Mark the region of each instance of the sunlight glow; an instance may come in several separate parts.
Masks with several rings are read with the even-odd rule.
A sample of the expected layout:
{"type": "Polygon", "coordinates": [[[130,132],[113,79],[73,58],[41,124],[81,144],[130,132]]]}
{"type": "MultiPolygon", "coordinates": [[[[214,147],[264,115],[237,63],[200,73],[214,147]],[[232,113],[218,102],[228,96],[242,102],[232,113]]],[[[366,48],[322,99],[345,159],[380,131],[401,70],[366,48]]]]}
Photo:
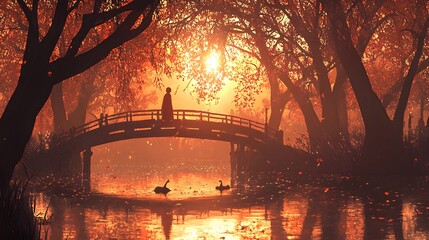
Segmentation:
{"type": "Polygon", "coordinates": [[[215,74],[219,72],[220,62],[219,63],[220,55],[218,52],[214,51],[212,51],[208,56],[205,62],[206,73],[209,74],[215,74]]]}

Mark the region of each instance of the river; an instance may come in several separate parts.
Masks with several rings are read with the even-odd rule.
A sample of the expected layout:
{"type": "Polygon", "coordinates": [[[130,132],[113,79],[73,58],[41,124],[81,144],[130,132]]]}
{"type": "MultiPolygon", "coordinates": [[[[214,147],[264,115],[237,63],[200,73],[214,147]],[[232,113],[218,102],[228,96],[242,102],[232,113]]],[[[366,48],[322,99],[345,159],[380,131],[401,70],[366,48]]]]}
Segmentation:
{"type": "Polygon", "coordinates": [[[400,188],[390,184],[378,184],[339,176],[331,177],[329,181],[311,181],[275,179],[268,187],[252,182],[243,187],[220,192],[214,188],[223,180],[225,185],[230,183],[230,170],[226,160],[215,163],[188,164],[178,163],[170,167],[151,164],[143,164],[126,169],[114,163],[103,163],[94,163],[91,181],[92,193],[85,195],[78,194],[73,196],[40,192],[34,193],[37,203],[36,214],[41,217],[45,216],[51,220],[42,227],[42,236],[46,235],[46,239],[429,239],[429,193],[427,185],[428,178],[409,179],[413,184],[403,184],[400,188]],[[167,186],[172,190],[166,195],[153,193],[153,188],[164,185],[166,179],[171,180],[167,186]]]}

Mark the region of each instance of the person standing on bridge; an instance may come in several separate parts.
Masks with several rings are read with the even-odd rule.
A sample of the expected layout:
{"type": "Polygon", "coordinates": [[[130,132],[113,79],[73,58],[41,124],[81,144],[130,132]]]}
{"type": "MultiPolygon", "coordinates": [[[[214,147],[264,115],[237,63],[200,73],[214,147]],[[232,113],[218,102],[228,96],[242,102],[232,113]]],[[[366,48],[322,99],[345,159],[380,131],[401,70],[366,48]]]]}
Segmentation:
{"type": "Polygon", "coordinates": [[[166,93],[164,96],[162,104],[162,110],[161,108],[162,114],[162,119],[165,121],[169,121],[173,120],[173,113],[172,100],[170,92],[171,92],[171,88],[169,87],[166,88],[166,93]]]}

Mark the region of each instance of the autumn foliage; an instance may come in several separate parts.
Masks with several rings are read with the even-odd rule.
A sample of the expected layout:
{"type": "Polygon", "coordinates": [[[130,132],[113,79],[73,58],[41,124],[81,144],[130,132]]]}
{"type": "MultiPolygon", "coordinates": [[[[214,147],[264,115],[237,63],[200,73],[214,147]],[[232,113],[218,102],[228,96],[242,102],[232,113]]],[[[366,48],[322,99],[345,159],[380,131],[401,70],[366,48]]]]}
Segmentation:
{"type": "Polygon", "coordinates": [[[428,54],[428,3],[423,0],[401,1],[357,1],[339,0],[321,1],[275,0],[239,1],[196,0],[174,1],[29,1],[0,3],[0,17],[2,45],[0,52],[1,71],[3,79],[0,83],[0,105],[4,111],[0,123],[0,156],[4,161],[3,183],[7,181],[14,166],[20,158],[33,129],[37,115],[41,120],[36,123],[37,130],[53,130],[60,132],[85,122],[87,118],[96,118],[101,111],[111,113],[146,107],[157,98],[152,89],[163,88],[165,79],[177,81],[177,87],[172,93],[179,91],[192,95],[196,102],[209,105],[218,103],[226,86],[234,88],[232,99],[236,105],[234,113],[248,116],[262,121],[266,108],[270,108],[268,123],[274,130],[283,128],[291,142],[298,134],[305,134],[309,141],[308,149],[311,153],[328,158],[338,155],[339,145],[345,154],[354,147],[353,136],[355,132],[363,132],[362,159],[355,167],[362,173],[396,173],[411,166],[404,156],[404,122],[410,112],[416,120],[410,127],[425,125],[428,88],[427,83],[429,61],[428,54]]]}

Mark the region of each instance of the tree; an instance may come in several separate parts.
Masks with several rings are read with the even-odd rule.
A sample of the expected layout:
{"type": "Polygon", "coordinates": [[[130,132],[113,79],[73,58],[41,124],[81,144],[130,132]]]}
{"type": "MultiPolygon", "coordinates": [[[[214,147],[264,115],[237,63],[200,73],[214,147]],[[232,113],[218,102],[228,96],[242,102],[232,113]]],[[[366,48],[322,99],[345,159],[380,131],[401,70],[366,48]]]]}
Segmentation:
{"type": "Polygon", "coordinates": [[[22,0],[17,1],[21,8],[27,21],[28,27],[26,43],[17,87],[9,101],[0,120],[0,188],[4,189],[8,184],[15,166],[21,158],[25,147],[31,135],[36,117],[47,100],[54,85],[88,69],[107,57],[111,51],[126,42],[136,37],[149,27],[158,4],[157,0],[147,1],[138,0],[132,1],[126,1],[117,7],[103,1],[96,0],[92,3],[91,11],[83,12],[79,28],[74,35],[65,54],[59,58],[53,59],[53,53],[65,28],[69,27],[73,28],[77,24],[68,22],[68,18],[71,13],[82,9],[83,1],[58,1],[54,8],[53,15],[50,20],[50,26],[46,29],[41,29],[40,25],[39,6],[39,0],[32,0],[31,5],[22,0]],[[90,31],[98,30],[104,30],[105,37],[100,43],[86,49],[81,49],[82,45],[90,31]],[[103,29],[103,25],[117,17],[122,17],[119,25],[114,29],[103,29]]]}
{"type": "MultiPolygon", "coordinates": [[[[280,123],[285,105],[292,96],[297,103],[304,116],[310,141],[314,147],[314,151],[320,152],[319,145],[333,145],[348,139],[347,105],[344,87],[347,77],[334,53],[328,43],[330,39],[326,16],[323,12],[319,1],[262,1],[250,2],[245,0],[233,2],[205,1],[191,1],[206,17],[210,15],[212,20],[205,20],[210,23],[215,23],[214,31],[218,34],[222,32],[226,43],[250,55],[261,63],[264,69],[271,93],[271,110],[270,125],[276,128],[280,123]],[[336,80],[329,76],[335,69],[336,73],[336,80]]],[[[358,49],[361,56],[377,28],[393,15],[377,16],[378,10],[382,8],[384,1],[379,1],[375,4],[366,6],[360,1],[348,10],[351,19],[355,20],[357,29],[354,33],[359,43],[358,49]],[[360,18],[354,12],[357,7],[365,17],[360,18]]]]}
{"type": "MultiPolygon", "coordinates": [[[[364,154],[361,164],[361,170],[366,173],[378,174],[395,173],[403,170],[404,166],[403,143],[403,127],[404,115],[413,81],[417,73],[420,59],[422,54],[429,23],[427,12],[421,15],[417,13],[418,30],[413,29],[417,38],[414,55],[402,85],[401,94],[394,115],[393,119],[390,119],[381,101],[375,93],[361,58],[352,40],[350,30],[345,17],[343,6],[338,0],[321,1],[327,12],[333,32],[334,48],[349,79],[359,105],[365,126],[365,140],[363,148],[364,154]]],[[[420,5],[418,9],[425,9],[424,1],[417,1],[420,5]]]]}
{"type": "Polygon", "coordinates": [[[164,9],[167,21],[159,23],[161,29],[168,29],[163,39],[158,40],[159,47],[153,49],[168,49],[160,53],[155,52],[154,57],[156,64],[155,68],[170,77],[176,77],[184,82],[184,89],[193,94],[200,103],[210,104],[219,100],[218,92],[224,88],[226,81],[233,81],[237,83],[235,89],[235,105],[241,109],[252,107],[258,94],[262,92],[262,88],[267,87],[270,91],[271,108],[269,122],[269,126],[275,129],[279,128],[285,106],[291,98],[289,93],[282,84],[261,61],[261,56],[254,42],[255,33],[252,28],[256,24],[249,21],[250,15],[238,22],[233,18],[237,17],[233,14],[240,9],[239,3],[219,3],[211,1],[197,1],[191,0],[172,3],[164,9]],[[213,60],[217,61],[215,69],[208,69],[207,65],[213,60]],[[172,16],[167,14],[174,12],[172,16]]]}
{"type": "MultiPolygon", "coordinates": [[[[110,108],[115,112],[124,111],[129,111],[133,109],[141,109],[152,103],[156,100],[156,96],[153,92],[149,92],[144,89],[145,85],[151,84],[147,81],[150,70],[142,70],[142,68],[148,61],[148,49],[152,46],[143,46],[139,43],[146,43],[149,37],[148,34],[142,34],[131,43],[124,44],[118,48],[112,53],[102,62],[90,69],[76,76],[65,84],[61,83],[56,84],[53,89],[50,98],[55,133],[61,133],[68,130],[74,126],[79,126],[84,124],[87,116],[90,112],[97,119],[100,112],[106,113],[110,108]]],[[[93,40],[97,40],[97,36],[92,36],[93,40]]]]}
{"type": "MultiPolygon", "coordinates": [[[[155,97],[144,96],[153,93],[149,93],[142,88],[135,88],[133,85],[137,82],[142,86],[147,83],[148,75],[150,71],[142,70],[142,66],[149,61],[151,44],[149,39],[155,37],[146,30],[145,34],[141,34],[133,41],[120,46],[99,64],[77,76],[73,77],[76,80],[68,81],[67,88],[76,90],[64,92],[62,83],[56,84],[53,89],[50,98],[53,115],[54,125],[54,129],[56,133],[60,133],[64,131],[68,131],[71,127],[84,125],[89,110],[93,116],[98,117],[98,113],[107,111],[106,105],[112,108],[116,111],[127,111],[145,106],[154,101],[155,97]],[[95,99],[103,99],[103,106],[96,104],[95,99]],[[144,98],[148,101],[135,101],[140,98],[144,98]]],[[[66,29],[70,31],[64,31],[57,47],[57,54],[60,56],[64,55],[67,50],[67,42],[74,33],[72,29],[66,29]]],[[[100,43],[104,37],[102,33],[94,32],[89,32],[88,41],[83,43],[89,46],[100,43]]],[[[119,17],[108,23],[105,27],[116,29],[120,21],[119,17]]],[[[80,17],[77,13],[69,17],[73,21],[80,17]]],[[[81,47],[85,49],[86,45],[81,47]]]]}

